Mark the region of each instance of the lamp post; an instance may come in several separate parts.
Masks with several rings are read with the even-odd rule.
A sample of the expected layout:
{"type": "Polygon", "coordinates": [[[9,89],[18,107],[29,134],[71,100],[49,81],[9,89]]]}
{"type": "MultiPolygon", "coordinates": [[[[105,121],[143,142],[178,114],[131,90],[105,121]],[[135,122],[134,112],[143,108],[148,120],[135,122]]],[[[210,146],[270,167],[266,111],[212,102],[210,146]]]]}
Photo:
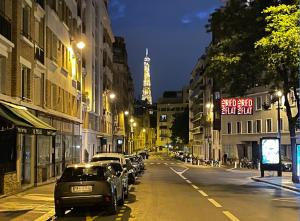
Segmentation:
{"type": "MultiPolygon", "coordinates": [[[[211,148],[212,144],[211,139],[212,131],[211,131],[212,129],[209,123],[209,129],[208,131],[209,133],[207,137],[208,147],[208,159],[211,160],[212,150],[212,146],[211,148]]],[[[212,116],[212,111],[214,106],[213,103],[209,102],[206,105],[208,120],[210,122],[212,121],[212,117],[211,114],[212,116]]]]}
{"type": "Polygon", "coordinates": [[[113,93],[110,93],[109,97],[110,99],[114,104],[114,110],[112,112],[112,153],[114,149],[114,143],[115,127],[115,119],[116,105],[114,101],[115,101],[116,97],[117,96],[113,93]]]}
{"type": "MultiPolygon", "coordinates": [[[[277,110],[278,108],[277,112],[277,116],[278,132],[278,136],[277,134],[279,141],[279,150],[281,146],[281,126],[280,111],[280,99],[281,99],[283,94],[282,91],[278,90],[277,92],[276,90],[277,101],[278,105],[277,110]]],[[[281,165],[278,172],[278,176],[282,176],[281,165]]]]}

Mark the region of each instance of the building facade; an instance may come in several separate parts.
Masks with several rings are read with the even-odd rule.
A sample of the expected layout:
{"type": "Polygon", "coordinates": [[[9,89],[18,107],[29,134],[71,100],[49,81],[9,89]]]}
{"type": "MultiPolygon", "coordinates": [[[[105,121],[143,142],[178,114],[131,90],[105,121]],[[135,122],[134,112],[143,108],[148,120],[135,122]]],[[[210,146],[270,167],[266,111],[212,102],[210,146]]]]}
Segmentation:
{"type": "Polygon", "coordinates": [[[0,34],[0,65],[1,91],[0,95],[1,121],[0,139],[7,142],[7,148],[0,161],[1,167],[1,192],[5,194],[16,191],[22,188],[31,186],[46,182],[59,175],[67,164],[80,161],[81,137],[80,125],[81,121],[81,56],[76,47],[76,42],[69,39],[79,39],[81,31],[81,19],[76,1],[63,1],[59,3],[53,0],[45,1],[19,0],[13,1],[3,0],[0,4],[1,29],[0,34]],[[6,140],[9,135],[10,139],[6,140]]]}
{"type": "Polygon", "coordinates": [[[198,61],[195,66],[193,70],[191,75],[190,88],[189,106],[190,110],[190,136],[189,138],[192,149],[191,151],[194,157],[197,157],[204,160],[221,160],[222,156],[221,135],[220,137],[221,123],[219,109],[220,96],[218,92],[216,92],[213,83],[213,79],[209,77],[205,74],[206,63],[206,57],[202,56],[198,61]]]}
{"type": "Polygon", "coordinates": [[[157,139],[156,144],[159,146],[164,146],[171,145],[172,142],[171,137],[172,133],[170,129],[173,123],[174,118],[174,114],[178,113],[182,113],[189,106],[189,102],[188,98],[189,96],[189,92],[188,88],[184,88],[183,90],[179,91],[168,91],[164,92],[163,96],[158,99],[157,108],[157,139]]]}

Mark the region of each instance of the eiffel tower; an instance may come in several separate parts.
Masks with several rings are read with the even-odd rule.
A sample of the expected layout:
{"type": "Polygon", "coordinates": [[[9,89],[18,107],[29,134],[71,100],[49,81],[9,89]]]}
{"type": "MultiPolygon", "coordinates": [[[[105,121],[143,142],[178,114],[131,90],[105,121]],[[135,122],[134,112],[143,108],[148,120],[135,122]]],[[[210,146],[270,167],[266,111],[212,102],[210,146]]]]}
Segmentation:
{"type": "Polygon", "coordinates": [[[144,76],[143,85],[142,96],[142,100],[146,101],[150,104],[152,104],[151,84],[150,69],[150,62],[151,60],[148,55],[148,47],[146,50],[146,55],[144,59],[144,76]]]}

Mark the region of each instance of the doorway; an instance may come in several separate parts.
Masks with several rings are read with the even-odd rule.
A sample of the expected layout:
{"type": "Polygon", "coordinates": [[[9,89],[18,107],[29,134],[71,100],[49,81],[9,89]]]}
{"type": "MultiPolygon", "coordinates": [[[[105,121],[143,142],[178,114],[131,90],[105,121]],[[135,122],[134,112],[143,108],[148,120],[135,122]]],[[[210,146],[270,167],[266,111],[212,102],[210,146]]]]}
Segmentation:
{"type": "Polygon", "coordinates": [[[30,184],[31,182],[31,160],[32,151],[31,153],[32,147],[32,139],[33,139],[32,135],[30,135],[22,134],[21,137],[21,184],[30,184]]]}

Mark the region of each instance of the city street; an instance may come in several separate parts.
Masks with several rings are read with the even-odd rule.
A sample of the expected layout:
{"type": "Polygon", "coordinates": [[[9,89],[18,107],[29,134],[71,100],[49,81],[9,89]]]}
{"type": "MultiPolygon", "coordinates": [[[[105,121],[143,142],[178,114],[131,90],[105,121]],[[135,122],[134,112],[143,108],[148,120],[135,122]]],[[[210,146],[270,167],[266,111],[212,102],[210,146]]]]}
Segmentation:
{"type": "Polygon", "coordinates": [[[222,168],[210,168],[191,166],[169,157],[164,153],[151,155],[150,159],[145,161],[146,166],[146,170],[142,176],[138,179],[137,184],[131,187],[130,195],[124,206],[119,208],[117,215],[112,216],[108,215],[101,209],[91,208],[68,211],[65,217],[57,219],[54,216],[53,200],[52,196],[53,184],[40,187],[9,197],[0,200],[0,221],[12,220],[16,221],[37,220],[99,220],[110,221],[114,220],[123,221],[145,221],[192,220],[219,221],[231,220],[235,221],[240,220],[244,221],[251,220],[299,220],[299,195],[290,191],[280,189],[264,184],[252,181],[249,177],[257,175],[257,171],[245,170],[230,170],[222,168]]]}

